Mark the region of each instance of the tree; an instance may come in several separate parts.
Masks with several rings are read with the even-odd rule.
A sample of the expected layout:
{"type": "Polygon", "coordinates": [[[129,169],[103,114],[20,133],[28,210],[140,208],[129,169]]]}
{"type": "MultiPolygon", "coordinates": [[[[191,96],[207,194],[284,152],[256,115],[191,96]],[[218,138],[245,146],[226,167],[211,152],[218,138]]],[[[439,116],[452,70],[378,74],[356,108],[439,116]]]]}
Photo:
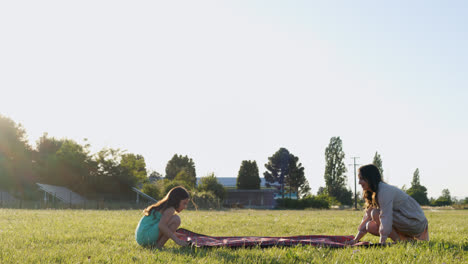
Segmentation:
{"type": "Polygon", "coordinates": [[[383,180],[383,171],[381,155],[376,152],[374,156],[372,164],[376,166],[379,170],[381,174],[383,180]]]}
{"type": "Polygon", "coordinates": [[[84,146],[81,145],[72,140],[65,139],[62,143],[59,150],[56,152],[57,170],[61,184],[62,185],[79,192],[84,192],[86,189],[86,185],[90,178],[90,169],[92,165],[91,157],[89,154],[88,145],[84,146]]]}
{"type": "Polygon", "coordinates": [[[187,156],[184,156],[175,154],[172,158],[167,164],[166,169],[166,174],[165,178],[171,180],[175,178],[178,173],[182,170],[185,170],[194,185],[196,184],[196,175],[195,166],[193,160],[187,156]]]}
{"type": "Polygon", "coordinates": [[[23,197],[24,193],[24,189],[33,184],[35,179],[32,168],[32,149],[27,142],[26,132],[25,131],[21,124],[17,124],[9,118],[0,115],[0,185],[2,189],[13,189],[18,191],[23,197]]]}
{"type": "Polygon", "coordinates": [[[195,183],[194,183],[191,175],[184,169],[182,169],[176,176],[173,180],[174,181],[178,181],[176,182],[183,183],[181,185],[190,190],[195,188],[195,183]]]}
{"type": "Polygon", "coordinates": [[[310,188],[304,174],[304,168],[300,162],[299,163],[299,158],[295,156],[286,149],[281,147],[274,155],[268,158],[268,162],[265,166],[267,170],[264,174],[265,180],[270,183],[278,182],[281,186],[282,199],[284,198],[284,194],[288,188],[289,193],[295,192],[297,194],[298,198],[302,195],[306,195],[310,190],[310,188]]]}
{"type": "Polygon", "coordinates": [[[460,202],[463,204],[468,204],[468,197],[466,197],[460,202]]]}
{"type": "Polygon", "coordinates": [[[34,154],[34,169],[39,181],[43,183],[55,185],[60,185],[62,184],[60,176],[58,169],[58,162],[57,153],[60,149],[63,143],[63,140],[59,140],[53,137],[48,137],[48,133],[44,133],[36,142],[36,151],[34,154]]]}
{"type": "Polygon", "coordinates": [[[125,168],[136,178],[139,183],[144,183],[147,179],[147,173],[145,160],[143,156],[141,155],[137,155],[129,153],[130,154],[123,154],[121,158],[120,165],[125,168]]]}
{"type": "Polygon", "coordinates": [[[452,205],[453,203],[451,195],[449,190],[447,189],[443,189],[442,191],[442,195],[436,200],[435,200],[433,205],[440,206],[445,206],[452,205]]]}
{"type": "Polygon", "coordinates": [[[442,194],[441,198],[443,198],[445,200],[450,202],[451,203],[452,203],[452,199],[449,189],[444,189],[442,190],[442,194]]]}
{"type": "Polygon", "coordinates": [[[97,165],[90,154],[89,147],[91,146],[85,141],[84,145],[79,144],[73,140],[67,139],[56,139],[52,137],[48,137],[48,133],[44,133],[36,143],[36,151],[34,154],[34,169],[39,181],[43,183],[62,186],[69,188],[79,193],[84,193],[88,194],[93,192],[93,185],[95,178],[95,173],[97,169],[97,165]]]}
{"type": "Polygon", "coordinates": [[[161,180],[163,178],[162,174],[156,171],[152,171],[149,173],[148,180],[150,182],[155,182],[161,180]]]}
{"type": "Polygon", "coordinates": [[[417,168],[413,174],[413,178],[411,184],[411,186],[420,186],[421,184],[420,185],[420,180],[419,169],[417,168]]]}
{"type": "Polygon", "coordinates": [[[325,156],[326,164],[324,176],[328,195],[336,198],[340,203],[348,205],[352,204],[352,192],[346,188],[346,175],[343,173],[346,173],[346,167],[343,161],[345,157],[345,154],[342,149],[342,140],[338,137],[332,137],[328,146],[325,151],[325,156]]]}
{"type": "Polygon", "coordinates": [[[268,163],[265,164],[267,171],[264,172],[264,176],[266,181],[270,183],[274,183],[276,182],[280,184],[282,197],[284,200],[284,185],[285,179],[289,174],[289,164],[290,154],[288,150],[284,148],[280,148],[278,151],[268,158],[268,163]]]}
{"type": "Polygon", "coordinates": [[[309,195],[311,195],[310,190],[311,192],[311,189],[307,180],[306,179],[303,185],[299,190],[298,194],[298,198],[302,199],[303,198],[309,195]]]}
{"type": "Polygon", "coordinates": [[[296,193],[298,198],[299,198],[308,194],[310,190],[310,188],[304,172],[304,168],[300,162],[299,163],[299,158],[290,153],[289,166],[289,174],[285,181],[287,186],[288,186],[291,194],[291,191],[296,193]]]}
{"type": "Polygon", "coordinates": [[[146,194],[156,199],[160,199],[160,194],[159,189],[157,185],[153,183],[145,183],[142,188],[141,191],[146,194]]]}
{"type": "Polygon", "coordinates": [[[222,200],[224,199],[226,194],[226,190],[224,186],[221,184],[219,182],[214,174],[215,173],[211,173],[206,176],[201,178],[198,186],[198,190],[201,191],[210,192],[214,194],[218,199],[222,200]]]}
{"type": "Polygon", "coordinates": [[[427,188],[423,186],[420,184],[420,180],[419,169],[417,168],[413,174],[413,178],[411,183],[411,187],[407,190],[406,189],[407,194],[414,198],[420,205],[428,205],[429,201],[427,195],[427,188]]]}
{"type": "Polygon", "coordinates": [[[97,167],[93,184],[97,192],[111,193],[117,195],[131,194],[131,187],[135,186],[137,182],[136,178],[127,168],[120,165],[121,159],[123,152],[119,149],[104,148],[95,155],[96,167],[97,167]]]}
{"type": "Polygon", "coordinates": [[[261,181],[259,175],[258,167],[256,161],[243,160],[241,164],[238,174],[236,186],[237,186],[237,189],[260,189],[260,183],[261,181]]]}

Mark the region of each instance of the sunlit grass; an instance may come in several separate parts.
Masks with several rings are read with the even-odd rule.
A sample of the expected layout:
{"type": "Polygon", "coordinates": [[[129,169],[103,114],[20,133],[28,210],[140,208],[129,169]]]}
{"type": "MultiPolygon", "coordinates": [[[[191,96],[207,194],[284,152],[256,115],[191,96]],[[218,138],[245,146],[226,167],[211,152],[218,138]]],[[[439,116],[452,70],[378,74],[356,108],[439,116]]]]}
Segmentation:
{"type": "MultiPolygon", "coordinates": [[[[43,210],[22,210],[0,209],[0,263],[158,263],[216,263],[220,262],[243,263],[429,263],[468,263],[468,224],[468,211],[426,211],[430,226],[431,241],[427,243],[402,244],[381,248],[359,248],[331,249],[306,246],[262,249],[258,248],[242,249],[207,249],[181,248],[170,241],[164,250],[146,249],[137,245],[134,239],[134,230],[141,216],[141,211],[43,210]]],[[[363,212],[347,211],[302,211],[236,210],[234,211],[185,211],[181,213],[183,227],[192,231],[209,235],[230,236],[252,235],[261,236],[283,236],[320,234],[333,235],[354,235],[363,212]]],[[[376,243],[379,238],[367,235],[362,239],[376,243]]]]}

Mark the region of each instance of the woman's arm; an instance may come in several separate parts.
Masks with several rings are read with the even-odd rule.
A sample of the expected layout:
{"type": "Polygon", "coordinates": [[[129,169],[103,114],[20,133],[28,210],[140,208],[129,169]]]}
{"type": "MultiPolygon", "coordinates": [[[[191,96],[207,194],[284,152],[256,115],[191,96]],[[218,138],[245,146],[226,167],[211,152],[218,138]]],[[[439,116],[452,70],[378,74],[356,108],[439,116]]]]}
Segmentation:
{"type": "Polygon", "coordinates": [[[355,243],[359,241],[361,238],[367,234],[366,226],[367,224],[371,219],[370,213],[372,209],[372,208],[368,209],[367,209],[359,226],[358,227],[358,232],[354,238],[351,242],[351,243],[355,243]]]}
{"type": "Polygon", "coordinates": [[[162,212],[162,216],[158,225],[160,232],[163,232],[163,234],[170,238],[176,243],[181,246],[187,246],[188,244],[187,242],[180,239],[175,235],[175,233],[170,230],[169,226],[169,222],[171,218],[175,213],[175,209],[171,207],[166,209],[162,212]]]}
{"type": "Polygon", "coordinates": [[[393,225],[393,201],[396,194],[390,189],[386,190],[380,190],[378,194],[378,198],[380,209],[380,225],[379,229],[380,237],[380,243],[385,243],[388,237],[392,231],[393,225]]]}

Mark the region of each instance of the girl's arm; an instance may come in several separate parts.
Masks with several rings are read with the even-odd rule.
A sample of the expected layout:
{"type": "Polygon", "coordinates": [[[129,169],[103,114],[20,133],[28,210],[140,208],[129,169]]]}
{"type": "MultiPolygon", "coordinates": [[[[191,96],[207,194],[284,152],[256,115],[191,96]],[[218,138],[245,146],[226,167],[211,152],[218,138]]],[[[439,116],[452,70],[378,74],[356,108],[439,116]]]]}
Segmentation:
{"type": "Polygon", "coordinates": [[[162,216],[161,218],[158,226],[160,231],[165,235],[170,238],[177,244],[181,246],[187,246],[188,244],[187,242],[178,238],[172,230],[171,231],[168,224],[172,216],[174,216],[175,212],[174,208],[171,207],[166,209],[162,212],[162,216]]]}

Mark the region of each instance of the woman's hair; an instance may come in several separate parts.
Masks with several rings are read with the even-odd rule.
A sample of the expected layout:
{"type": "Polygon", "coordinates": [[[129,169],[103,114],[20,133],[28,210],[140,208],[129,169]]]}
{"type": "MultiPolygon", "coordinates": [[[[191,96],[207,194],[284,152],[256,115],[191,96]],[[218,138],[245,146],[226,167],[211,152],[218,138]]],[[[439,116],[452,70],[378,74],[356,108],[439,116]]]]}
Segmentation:
{"type": "Polygon", "coordinates": [[[185,199],[189,198],[189,194],[187,190],[183,187],[182,186],[179,186],[172,188],[163,199],[156,203],[147,207],[143,212],[145,216],[147,216],[151,215],[152,211],[155,210],[161,212],[168,208],[172,207],[177,210],[181,201],[185,199]]]}
{"type": "Polygon", "coordinates": [[[364,191],[364,198],[366,202],[366,207],[367,209],[373,207],[375,208],[378,207],[377,195],[378,191],[378,183],[383,182],[381,174],[379,170],[376,166],[372,164],[368,164],[360,167],[359,170],[360,177],[366,181],[370,189],[371,190],[364,191]]]}

